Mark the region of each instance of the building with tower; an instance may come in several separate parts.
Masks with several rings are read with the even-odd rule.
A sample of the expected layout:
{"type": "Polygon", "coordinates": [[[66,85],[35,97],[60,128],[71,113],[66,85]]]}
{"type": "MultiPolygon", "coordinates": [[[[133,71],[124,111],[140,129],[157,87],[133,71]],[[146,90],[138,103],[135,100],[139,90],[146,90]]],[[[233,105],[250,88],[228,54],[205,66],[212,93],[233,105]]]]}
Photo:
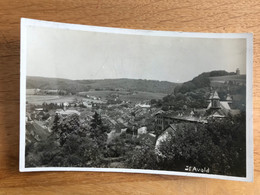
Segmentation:
{"type": "Polygon", "coordinates": [[[240,75],[240,69],[238,67],[236,70],[236,75],[240,75]]]}
{"type": "Polygon", "coordinates": [[[221,101],[219,96],[217,92],[218,91],[214,91],[211,95],[209,99],[210,101],[206,111],[206,114],[207,118],[223,118],[227,116],[228,114],[232,114],[233,112],[233,111],[230,106],[232,103],[232,99],[230,95],[228,94],[226,98],[226,99],[221,101]]]}

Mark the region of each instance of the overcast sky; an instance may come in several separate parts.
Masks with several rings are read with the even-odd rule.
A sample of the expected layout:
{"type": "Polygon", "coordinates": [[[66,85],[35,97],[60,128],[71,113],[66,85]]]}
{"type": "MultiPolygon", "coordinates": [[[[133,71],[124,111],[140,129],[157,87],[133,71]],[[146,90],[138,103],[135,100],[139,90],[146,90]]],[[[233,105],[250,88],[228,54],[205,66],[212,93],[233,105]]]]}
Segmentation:
{"type": "Polygon", "coordinates": [[[164,37],[136,35],[114,34],[61,29],[57,29],[38,27],[28,27],[27,36],[27,75],[32,76],[53,77],[71,79],[95,79],[118,78],[146,79],[177,82],[182,82],[190,80],[201,73],[216,70],[225,70],[233,73],[239,67],[241,74],[245,74],[246,68],[246,39],[216,39],[164,37]]]}

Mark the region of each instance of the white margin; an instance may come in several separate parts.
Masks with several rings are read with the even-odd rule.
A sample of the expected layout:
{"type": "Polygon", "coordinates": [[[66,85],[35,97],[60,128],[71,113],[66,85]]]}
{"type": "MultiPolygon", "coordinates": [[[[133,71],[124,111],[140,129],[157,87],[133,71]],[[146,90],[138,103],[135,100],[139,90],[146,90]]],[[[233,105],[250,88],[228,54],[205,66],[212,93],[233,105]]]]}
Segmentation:
{"type": "Polygon", "coordinates": [[[253,163],[253,33],[198,33],[163,31],[141,30],[128,29],[104,27],[93,26],[62,23],[45,21],[23,18],[21,18],[20,64],[20,137],[19,168],[20,172],[47,171],[84,171],[107,172],[139,173],[152,174],[160,174],[169,175],[186,176],[206,178],[211,178],[228,180],[253,182],[253,170],[254,172],[253,163]],[[247,65],[246,76],[246,128],[246,177],[237,177],[220,175],[206,174],[184,172],[152,170],[136,169],[106,168],[87,168],[65,167],[51,167],[29,168],[25,168],[25,143],[26,135],[25,127],[26,105],[26,84],[27,40],[27,26],[32,26],[62,29],[98,32],[124,34],[135,35],[179,37],[206,38],[244,38],[247,42],[246,67],[247,65]]]}

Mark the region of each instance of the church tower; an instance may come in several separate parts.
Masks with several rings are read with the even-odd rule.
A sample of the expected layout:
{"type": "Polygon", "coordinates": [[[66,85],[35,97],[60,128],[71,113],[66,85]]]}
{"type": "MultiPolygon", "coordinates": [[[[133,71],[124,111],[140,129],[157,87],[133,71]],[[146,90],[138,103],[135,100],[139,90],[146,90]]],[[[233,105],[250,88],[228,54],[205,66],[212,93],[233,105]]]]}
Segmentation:
{"type": "Polygon", "coordinates": [[[220,99],[218,94],[216,90],[213,94],[213,96],[211,98],[211,108],[214,109],[219,109],[220,107],[220,99]]]}

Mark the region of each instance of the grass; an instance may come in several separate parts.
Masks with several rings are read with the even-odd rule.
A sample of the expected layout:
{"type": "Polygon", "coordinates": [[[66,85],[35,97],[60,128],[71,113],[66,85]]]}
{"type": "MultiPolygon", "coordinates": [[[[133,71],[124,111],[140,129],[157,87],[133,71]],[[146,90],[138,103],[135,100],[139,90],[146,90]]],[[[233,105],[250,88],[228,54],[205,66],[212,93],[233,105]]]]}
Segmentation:
{"type": "Polygon", "coordinates": [[[26,95],[26,101],[27,101],[32,104],[40,105],[45,102],[48,103],[52,103],[71,102],[76,98],[73,96],[64,96],[48,95],[26,95]]]}
{"type": "Polygon", "coordinates": [[[153,99],[161,99],[167,95],[168,94],[160,93],[144,92],[137,92],[137,94],[131,95],[120,96],[121,99],[123,100],[135,102],[146,101],[153,99]]]}
{"type": "MultiPolygon", "coordinates": [[[[113,94],[117,94],[121,100],[135,102],[148,101],[152,99],[161,99],[167,95],[168,94],[161,93],[145,92],[137,91],[136,93],[132,94],[126,91],[115,91],[106,90],[102,91],[95,91],[81,92],[81,94],[93,96],[97,97],[101,97],[103,100],[113,94]]],[[[81,100],[89,102],[100,103],[103,101],[101,100],[95,100],[88,98],[74,95],[70,96],[47,95],[31,95],[27,94],[26,97],[26,101],[29,103],[37,105],[41,105],[45,102],[49,104],[50,103],[61,103],[68,102],[68,103],[72,102],[76,100],[81,100]]]]}
{"type": "Polygon", "coordinates": [[[246,80],[246,75],[229,75],[225,76],[211,77],[209,77],[209,78],[211,82],[220,82],[231,81],[244,82],[245,84],[246,80]]]}
{"type": "Polygon", "coordinates": [[[94,100],[86,98],[85,98],[78,96],[65,96],[47,95],[26,95],[26,100],[28,103],[38,105],[42,105],[44,102],[49,104],[52,103],[62,103],[67,102],[69,103],[75,101],[76,99],[78,100],[82,100],[84,101],[98,103],[103,101],[98,100],[94,100]]]}
{"type": "Polygon", "coordinates": [[[133,94],[129,94],[129,92],[125,91],[114,91],[106,90],[104,91],[95,91],[81,92],[82,94],[87,95],[99,97],[106,99],[109,96],[113,94],[117,94],[121,100],[130,101],[134,102],[147,101],[153,99],[161,99],[167,95],[168,94],[161,93],[145,92],[137,91],[137,92],[133,94]]]}

